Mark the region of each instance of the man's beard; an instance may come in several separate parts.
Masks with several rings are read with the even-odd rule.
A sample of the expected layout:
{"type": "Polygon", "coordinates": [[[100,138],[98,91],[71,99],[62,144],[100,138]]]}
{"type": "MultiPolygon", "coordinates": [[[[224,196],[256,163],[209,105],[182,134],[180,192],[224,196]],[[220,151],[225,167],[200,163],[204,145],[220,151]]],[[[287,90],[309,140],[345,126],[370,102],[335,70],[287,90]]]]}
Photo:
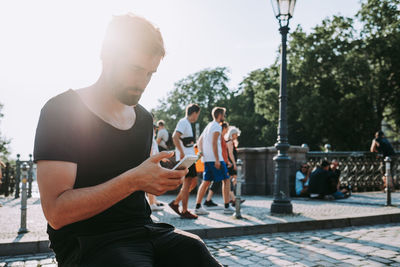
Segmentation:
{"type": "Polygon", "coordinates": [[[129,106],[133,106],[137,105],[141,97],[141,95],[143,91],[135,88],[124,88],[122,89],[118,89],[114,90],[114,94],[117,99],[122,103],[129,106]],[[141,93],[137,95],[129,93],[131,91],[137,91],[141,93]]]}

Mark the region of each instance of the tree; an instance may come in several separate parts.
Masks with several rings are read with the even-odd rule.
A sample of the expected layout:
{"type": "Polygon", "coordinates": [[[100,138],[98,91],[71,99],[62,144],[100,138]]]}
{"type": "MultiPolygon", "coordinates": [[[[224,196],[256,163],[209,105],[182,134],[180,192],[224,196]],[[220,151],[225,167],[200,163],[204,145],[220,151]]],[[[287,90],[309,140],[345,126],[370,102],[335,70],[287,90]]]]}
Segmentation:
{"type": "MultiPolygon", "coordinates": [[[[307,35],[299,26],[290,36],[288,54],[288,113],[289,143],[299,145],[305,142],[314,150],[322,147],[325,143],[329,143],[337,150],[364,150],[368,147],[373,134],[380,126],[383,118],[398,128],[400,115],[399,61],[399,12],[395,9],[399,1],[384,1],[370,0],[365,2],[357,16],[362,23],[361,30],[353,28],[355,19],[336,16],[324,20],[307,35]]],[[[245,83],[253,88],[255,97],[255,111],[263,116],[275,130],[277,126],[279,81],[278,63],[276,62],[267,69],[253,71],[245,83]]],[[[271,143],[272,136],[265,136],[264,142],[271,143]]]]}
{"type": "MultiPolygon", "coordinates": [[[[10,142],[10,140],[2,136],[1,131],[0,134],[0,159],[4,161],[7,161],[7,156],[10,154],[8,146],[10,142]]],[[[5,115],[1,112],[3,108],[3,104],[0,103],[0,118],[1,118],[5,115]]]]}
{"type": "MultiPolygon", "coordinates": [[[[373,98],[373,105],[377,115],[379,123],[384,119],[388,122],[393,131],[391,136],[399,140],[400,124],[400,12],[398,8],[400,5],[400,0],[369,0],[362,4],[361,9],[356,15],[363,24],[361,35],[363,42],[363,56],[368,59],[370,70],[370,81],[368,85],[373,98]]],[[[380,124],[375,127],[380,129],[380,124]]]]}
{"type": "Polygon", "coordinates": [[[279,88],[279,71],[275,68],[267,69],[256,70],[250,73],[240,84],[241,94],[232,99],[238,103],[231,103],[235,108],[232,109],[236,111],[235,116],[231,116],[230,118],[234,124],[239,126],[242,130],[242,134],[240,140],[241,146],[271,146],[276,142],[278,115],[278,104],[276,100],[278,99],[278,93],[277,88],[279,88]]]}
{"type": "Polygon", "coordinates": [[[169,132],[173,131],[179,119],[185,116],[185,109],[188,104],[195,103],[201,107],[201,112],[198,121],[200,125],[200,129],[202,129],[212,120],[211,113],[214,106],[226,106],[232,94],[227,85],[229,81],[227,68],[223,67],[219,67],[214,69],[205,69],[189,76],[175,83],[175,88],[168,94],[166,98],[160,100],[156,109],[152,110],[157,120],[162,118],[166,123],[166,127],[169,132]]]}

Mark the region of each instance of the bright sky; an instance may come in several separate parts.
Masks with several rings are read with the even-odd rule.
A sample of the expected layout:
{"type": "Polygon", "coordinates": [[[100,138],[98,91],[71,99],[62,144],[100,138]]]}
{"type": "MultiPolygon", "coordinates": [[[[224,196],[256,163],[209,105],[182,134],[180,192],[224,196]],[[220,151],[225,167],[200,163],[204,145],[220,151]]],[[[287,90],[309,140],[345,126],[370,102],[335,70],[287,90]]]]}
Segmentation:
{"type": "MultiPolygon", "coordinates": [[[[90,85],[96,81],[101,69],[99,53],[105,29],[112,16],[130,12],[146,17],[160,28],[164,38],[167,54],[139,102],[148,109],[156,107],[159,99],[165,96],[173,87],[174,83],[188,75],[206,68],[225,66],[231,70],[231,86],[236,87],[246,74],[256,69],[272,65],[280,42],[278,23],[274,17],[270,0],[125,0],[102,1],[88,0],[49,1],[37,0],[33,1],[3,0],[0,4],[0,103],[4,104],[3,114],[0,125],[2,135],[12,139],[11,148],[13,158],[18,152],[24,160],[32,153],[36,126],[41,108],[48,99],[70,88],[77,89],[90,85]]],[[[294,29],[299,23],[307,32],[324,18],[337,14],[353,16],[360,6],[359,0],[297,0],[294,16],[290,23],[294,29]]]]}

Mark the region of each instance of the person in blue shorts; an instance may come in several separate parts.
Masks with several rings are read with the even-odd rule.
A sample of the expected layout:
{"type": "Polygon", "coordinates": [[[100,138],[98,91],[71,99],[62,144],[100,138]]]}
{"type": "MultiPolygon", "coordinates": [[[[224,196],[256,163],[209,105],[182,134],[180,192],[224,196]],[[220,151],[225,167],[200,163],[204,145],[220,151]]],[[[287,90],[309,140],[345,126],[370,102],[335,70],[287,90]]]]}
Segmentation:
{"type": "Polygon", "coordinates": [[[203,180],[199,188],[197,195],[195,213],[198,215],[206,215],[210,213],[201,206],[201,202],[207,189],[210,185],[212,181],[217,182],[222,180],[222,191],[224,202],[224,214],[232,214],[235,210],[229,206],[229,199],[230,183],[228,171],[226,164],[223,160],[221,142],[221,136],[222,128],[220,123],[224,121],[226,109],[221,107],[215,107],[212,112],[213,121],[208,124],[199,138],[199,150],[203,156],[203,160],[205,164],[205,168],[203,176],[203,180]]]}

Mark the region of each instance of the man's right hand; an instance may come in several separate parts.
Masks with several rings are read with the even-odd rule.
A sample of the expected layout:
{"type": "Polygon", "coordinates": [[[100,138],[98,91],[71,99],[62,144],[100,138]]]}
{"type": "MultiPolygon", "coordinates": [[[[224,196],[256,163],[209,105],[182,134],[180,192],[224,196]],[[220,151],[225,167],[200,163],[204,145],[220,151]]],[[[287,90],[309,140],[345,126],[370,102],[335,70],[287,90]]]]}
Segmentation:
{"type": "Polygon", "coordinates": [[[132,181],[132,185],[136,190],[140,190],[154,195],[161,195],[166,192],[175,189],[182,183],[184,178],[188,171],[188,169],[180,170],[172,170],[161,167],[159,163],[161,160],[166,159],[171,157],[175,154],[171,152],[164,151],[149,158],[137,167],[128,171],[128,176],[131,171],[134,178],[132,181]]]}
{"type": "Polygon", "coordinates": [[[215,162],[215,167],[216,169],[220,169],[221,167],[221,163],[218,161],[215,162]]]}
{"type": "Polygon", "coordinates": [[[185,156],[184,152],[182,151],[180,151],[180,160],[182,160],[185,156]]]}

